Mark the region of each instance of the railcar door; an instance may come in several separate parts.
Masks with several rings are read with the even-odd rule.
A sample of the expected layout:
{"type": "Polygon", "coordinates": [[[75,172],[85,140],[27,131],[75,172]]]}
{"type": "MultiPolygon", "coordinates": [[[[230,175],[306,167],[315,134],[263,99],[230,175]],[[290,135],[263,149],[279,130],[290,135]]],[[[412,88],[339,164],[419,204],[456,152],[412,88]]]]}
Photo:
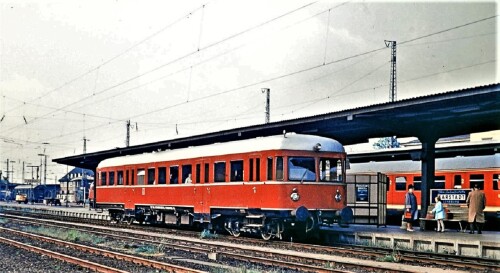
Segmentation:
{"type": "Polygon", "coordinates": [[[132,197],[133,192],[133,188],[132,187],[134,179],[135,173],[135,171],[131,168],[126,168],[125,171],[125,176],[123,188],[123,192],[124,202],[125,208],[133,209],[134,205],[132,201],[133,199],[133,195],[132,197]]]}
{"type": "MultiPolygon", "coordinates": [[[[207,206],[207,202],[206,198],[207,194],[207,190],[209,187],[209,163],[205,160],[197,160],[194,167],[194,171],[193,184],[194,184],[193,191],[193,197],[194,213],[200,217],[204,215],[207,217],[211,209],[207,206]]],[[[203,219],[206,221],[210,220],[209,219],[203,219]]]]}

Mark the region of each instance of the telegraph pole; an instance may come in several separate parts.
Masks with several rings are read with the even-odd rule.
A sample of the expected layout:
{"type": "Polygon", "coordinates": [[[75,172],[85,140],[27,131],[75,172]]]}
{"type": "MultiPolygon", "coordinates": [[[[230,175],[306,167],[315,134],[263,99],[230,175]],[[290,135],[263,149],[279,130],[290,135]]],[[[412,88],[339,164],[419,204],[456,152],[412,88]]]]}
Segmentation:
{"type": "Polygon", "coordinates": [[[396,46],[397,42],[396,41],[392,41],[384,40],[386,47],[391,47],[391,63],[390,84],[390,93],[389,98],[391,103],[392,102],[396,101],[397,97],[397,88],[396,83],[397,85],[396,74],[396,46]]]}
{"type": "Polygon", "coordinates": [[[127,120],[126,125],[126,140],[125,145],[126,143],[126,147],[129,147],[130,143],[130,129],[131,125],[130,124],[130,120],[127,120]]]}
{"type": "Polygon", "coordinates": [[[270,121],[270,89],[268,88],[263,88],[261,89],[262,93],[266,93],[266,99],[265,114],[266,112],[265,122],[267,125],[270,121]]]}
{"type": "Polygon", "coordinates": [[[6,164],[7,172],[6,170],[7,175],[6,176],[6,180],[9,180],[9,175],[10,171],[9,166],[9,159],[6,160],[6,164]]]}
{"type": "Polygon", "coordinates": [[[22,183],[24,183],[25,179],[25,163],[23,160],[22,165],[22,183]]]}
{"type": "Polygon", "coordinates": [[[47,156],[48,155],[44,154],[44,176],[43,185],[46,185],[47,168],[47,156]]]}
{"type": "Polygon", "coordinates": [[[12,164],[12,172],[9,167],[9,163],[15,163],[15,161],[7,159],[6,162],[7,172],[6,170],[7,175],[6,177],[7,179],[5,180],[10,181],[10,173],[12,173],[12,180],[14,179],[13,174],[14,170],[14,166],[12,164]]]}

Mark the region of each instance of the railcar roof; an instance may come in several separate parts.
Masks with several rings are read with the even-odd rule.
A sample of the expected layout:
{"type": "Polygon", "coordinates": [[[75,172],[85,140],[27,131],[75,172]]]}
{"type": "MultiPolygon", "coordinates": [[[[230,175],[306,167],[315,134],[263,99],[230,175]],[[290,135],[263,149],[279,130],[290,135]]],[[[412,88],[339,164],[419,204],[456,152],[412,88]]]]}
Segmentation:
{"type": "Polygon", "coordinates": [[[242,140],[223,143],[217,143],[209,145],[198,146],[157,152],[111,158],[104,160],[99,164],[98,168],[106,167],[155,162],[211,156],[225,155],[254,152],[270,150],[293,150],[312,151],[315,144],[321,144],[321,152],[344,152],[344,147],[338,141],[328,138],[310,135],[287,133],[286,136],[279,135],[242,140]]]}
{"type": "MultiPolygon", "coordinates": [[[[458,157],[450,158],[442,158],[436,159],[436,170],[466,170],[483,169],[500,168],[500,154],[498,153],[493,155],[481,156],[458,157]]],[[[376,172],[387,173],[404,173],[421,171],[421,162],[419,161],[404,160],[404,161],[371,162],[350,164],[350,169],[347,170],[347,174],[366,173],[372,173],[376,172]]]]}

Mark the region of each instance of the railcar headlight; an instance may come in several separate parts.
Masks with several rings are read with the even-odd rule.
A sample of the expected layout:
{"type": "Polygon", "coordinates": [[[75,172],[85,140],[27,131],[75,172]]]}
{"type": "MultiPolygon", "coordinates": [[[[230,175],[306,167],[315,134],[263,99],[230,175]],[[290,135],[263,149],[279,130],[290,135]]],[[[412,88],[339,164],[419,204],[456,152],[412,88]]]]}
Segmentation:
{"type": "Polygon", "coordinates": [[[318,143],[313,146],[313,151],[318,152],[320,151],[322,147],[320,143],[318,143]]]}
{"type": "Polygon", "coordinates": [[[300,195],[299,195],[297,190],[295,187],[292,191],[292,192],[290,196],[291,200],[295,202],[299,200],[300,199],[300,195]]]}
{"type": "Polygon", "coordinates": [[[335,197],[335,199],[338,203],[339,202],[342,200],[342,196],[339,190],[337,189],[335,197]]]}

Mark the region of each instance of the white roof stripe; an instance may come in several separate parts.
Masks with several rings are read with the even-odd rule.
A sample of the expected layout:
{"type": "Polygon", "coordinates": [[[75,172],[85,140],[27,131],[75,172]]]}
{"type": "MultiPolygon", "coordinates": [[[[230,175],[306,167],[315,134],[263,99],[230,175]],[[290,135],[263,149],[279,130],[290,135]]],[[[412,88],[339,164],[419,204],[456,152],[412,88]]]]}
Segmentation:
{"type": "Polygon", "coordinates": [[[199,146],[172,150],[111,158],[102,161],[98,166],[98,168],[155,162],[169,161],[173,160],[212,156],[224,155],[254,152],[270,150],[297,150],[312,151],[315,144],[321,143],[321,151],[334,152],[344,152],[344,147],[338,141],[331,139],[317,136],[287,133],[286,136],[280,135],[243,140],[199,146]]]}

